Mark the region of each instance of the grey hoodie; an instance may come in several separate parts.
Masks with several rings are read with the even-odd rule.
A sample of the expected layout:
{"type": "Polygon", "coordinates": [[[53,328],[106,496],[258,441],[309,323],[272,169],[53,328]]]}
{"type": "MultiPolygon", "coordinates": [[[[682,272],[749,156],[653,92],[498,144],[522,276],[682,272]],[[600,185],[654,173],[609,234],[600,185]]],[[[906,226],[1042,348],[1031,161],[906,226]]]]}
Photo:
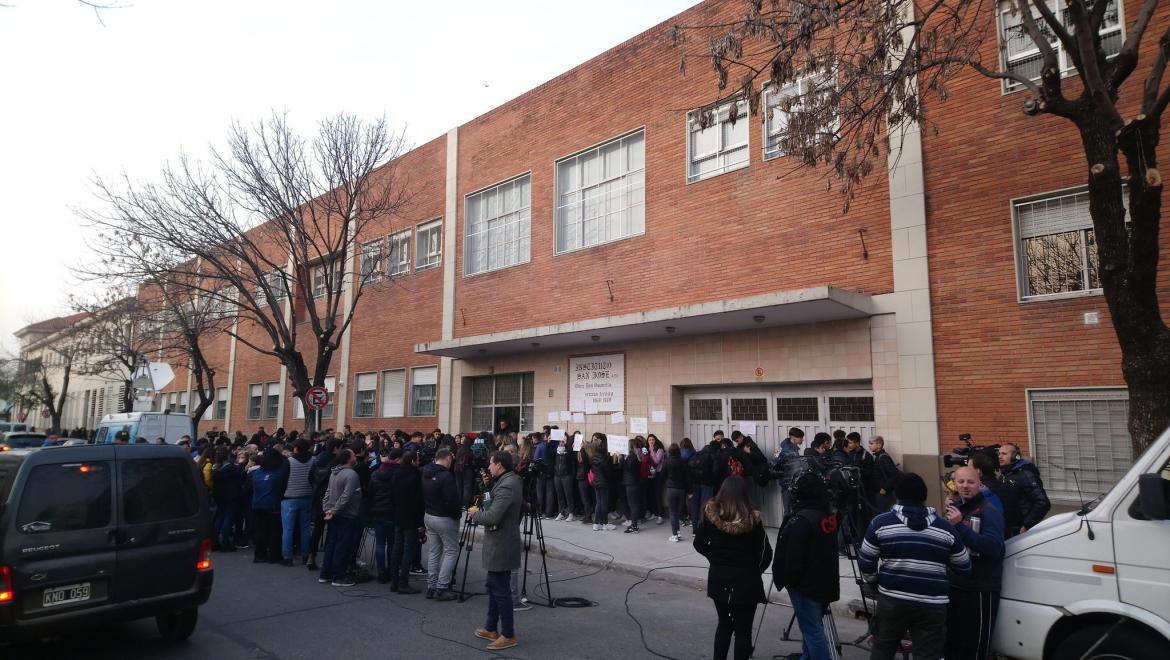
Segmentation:
{"type": "Polygon", "coordinates": [[[323,511],[340,517],[351,518],[358,518],[361,501],[361,490],[359,477],[352,467],[345,465],[333,466],[323,503],[323,511]]]}

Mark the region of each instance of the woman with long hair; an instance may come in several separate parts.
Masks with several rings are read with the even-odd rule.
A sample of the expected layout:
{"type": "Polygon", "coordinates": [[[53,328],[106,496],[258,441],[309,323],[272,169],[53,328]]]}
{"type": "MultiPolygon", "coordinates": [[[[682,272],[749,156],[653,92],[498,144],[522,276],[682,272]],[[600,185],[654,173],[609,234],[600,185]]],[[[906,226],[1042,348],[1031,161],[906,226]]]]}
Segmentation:
{"type": "Polygon", "coordinates": [[[474,468],[474,456],[472,452],[473,439],[463,434],[459,434],[457,438],[457,446],[453,466],[460,506],[467,507],[475,493],[474,484],[475,473],[474,468]]]}
{"type": "Polygon", "coordinates": [[[589,462],[594,492],[595,505],[593,521],[593,531],[613,530],[617,527],[610,523],[608,518],[610,498],[610,488],[612,475],[607,436],[602,432],[593,433],[589,446],[589,462]]]}
{"type": "MultiPolygon", "coordinates": [[[[700,498],[700,484],[688,475],[688,485],[687,506],[683,514],[682,525],[693,528],[692,521],[698,521],[700,498]]],[[[697,452],[692,441],[689,437],[684,437],[679,444],[681,457],[684,463],[689,467],[690,461],[697,452]]]]}
{"type": "Polygon", "coordinates": [[[665,484],[671,525],[671,542],[677,542],[681,541],[680,530],[681,520],[686,512],[686,495],[689,488],[689,468],[681,456],[681,449],[677,443],[672,443],[667,451],[667,456],[664,461],[663,478],[665,484]]]}
{"type": "Polygon", "coordinates": [[[591,443],[587,441],[582,443],[581,449],[576,452],[577,456],[575,471],[575,477],[582,513],[581,520],[582,524],[592,524],[594,520],[594,512],[595,506],[593,489],[589,481],[589,475],[591,468],[591,456],[589,452],[589,447],[591,443]]]}
{"type": "Polygon", "coordinates": [[[655,434],[648,434],[646,439],[647,445],[646,459],[650,462],[648,473],[649,478],[644,482],[644,500],[650,515],[654,517],[657,524],[661,525],[664,521],[663,512],[663,505],[665,489],[664,469],[665,467],[666,453],[661,442],[655,434]]]}
{"type": "Polygon", "coordinates": [[[622,463],[622,479],[626,500],[626,508],[628,523],[625,533],[636,533],[640,531],[639,525],[644,513],[642,475],[642,466],[643,460],[646,456],[644,451],[644,440],[640,437],[630,438],[628,442],[628,451],[622,463]]]}
{"type": "Polygon", "coordinates": [[[761,576],[771,562],[772,550],[765,533],[760,513],[752,507],[746,481],[741,476],[730,476],[724,480],[717,494],[707,502],[693,543],[695,550],[706,557],[710,564],[707,583],[708,596],[713,600],[718,617],[714,643],[714,660],[726,659],[733,635],[735,639],[734,660],[747,660],[751,653],[751,630],[756,606],[766,599],[761,576]]]}

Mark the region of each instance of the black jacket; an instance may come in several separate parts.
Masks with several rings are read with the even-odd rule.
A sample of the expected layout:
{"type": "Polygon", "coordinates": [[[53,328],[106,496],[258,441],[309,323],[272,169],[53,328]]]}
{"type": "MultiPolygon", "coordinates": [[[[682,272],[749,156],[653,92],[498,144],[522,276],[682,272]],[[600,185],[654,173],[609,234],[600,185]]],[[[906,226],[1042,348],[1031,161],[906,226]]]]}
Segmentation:
{"type": "Polygon", "coordinates": [[[777,536],[775,561],[772,568],[775,581],[819,603],[826,604],[840,600],[837,528],[838,523],[835,515],[826,512],[827,506],[821,507],[803,507],[785,521],[777,536]]]}
{"type": "Polygon", "coordinates": [[[390,481],[390,487],[393,494],[394,505],[393,518],[395,525],[407,530],[416,530],[424,525],[423,517],[425,510],[422,491],[422,482],[420,470],[413,465],[397,464],[391,472],[390,481]]]}
{"type": "Polygon", "coordinates": [[[689,489],[690,483],[690,478],[689,469],[686,461],[679,456],[672,456],[668,455],[664,462],[664,470],[667,488],[674,488],[681,489],[685,491],[689,489]]]}
{"type": "Polygon", "coordinates": [[[576,452],[572,451],[570,447],[565,447],[565,451],[561,452],[556,451],[563,445],[559,445],[558,447],[553,449],[554,453],[554,472],[555,476],[560,477],[575,476],[576,472],[576,452]]]}
{"type": "Polygon", "coordinates": [[[951,571],[949,577],[952,588],[970,591],[992,592],[997,593],[1001,590],[1003,561],[1005,550],[1002,512],[980,493],[958,507],[963,519],[955,528],[959,537],[971,553],[972,569],[969,574],[963,575],[951,571]]]}
{"type": "Polygon", "coordinates": [[[212,493],[215,503],[221,505],[234,501],[240,496],[243,486],[245,477],[243,467],[232,462],[228,462],[214,468],[212,472],[213,489],[212,493]]]}
{"type": "Polygon", "coordinates": [[[639,451],[629,453],[622,461],[622,482],[623,486],[638,486],[641,482],[641,461],[642,457],[639,451]]]}
{"type": "Polygon", "coordinates": [[[995,478],[986,478],[983,482],[991,492],[995,494],[1003,505],[1004,527],[1004,537],[1007,539],[1019,534],[1022,523],[1023,504],[1019,490],[1014,483],[997,477],[995,478]]]}
{"type": "Polygon", "coordinates": [[[704,512],[693,542],[694,549],[710,561],[707,584],[707,596],[720,603],[739,604],[765,602],[765,594],[761,576],[772,561],[772,549],[767,539],[759,513],[754,511],[751,520],[724,521],[715,515],[714,507],[709,503],[704,512]]]}
{"type": "Polygon", "coordinates": [[[717,475],[716,465],[719,448],[718,444],[711,442],[706,445],[693,456],[690,462],[692,483],[699,485],[711,487],[713,491],[722,482],[722,477],[717,475]]]}
{"type": "Polygon", "coordinates": [[[590,468],[594,475],[593,487],[607,487],[610,485],[611,469],[610,457],[599,450],[595,450],[590,461],[590,468]]]}
{"type": "Polygon", "coordinates": [[[371,515],[378,519],[385,520],[392,520],[394,512],[394,500],[390,482],[394,464],[383,462],[371,476],[368,488],[371,515]]]}
{"type": "Polygon", "coordinates": [[[901,472],[897,467],[892,458],[883,448],[874,455],[874,484],[876,488],[875,493],[882,489],[886,491],[887,495],[892,495],[896,481],[901,476],[901,472]]]}
{"type": "Polygon", "coordinates": [[[422,468],[421,472],[423,501],[425,513],[434,516],[459,519],[462,507],[459,502],[458,490],[455,478],[451,470],[437,463],[432,462],[422,468]]]}
{"type": "Polygon", "coordinates": [[[1001,473],[1005,480],[1013,484],[1019,492],[1019,511],[1020,525],[1026,528],[1031,528],[1042,520],[1051,507],[1050,502],[1045,490],[1038,470],[1032,462],[1027,459],[1018,459],[1014,463],[1001,467],[1001,473]]]}
{"type": "Polygon", "coordinates": [[[574,452],[575,476],[577,481],[587,481],[590,468],[590,462],[586,454],[583,452],[574,452]]]}
{"type": "Polygon", "coordinates": [[[769,470],[767,459],[762,451],[754,441],[749,439],[745,441],[736,448],[736,458],[740,460],[744,468],[743,476],[750,479],[759,480],[762,476],[767,474],[769,470]]]}

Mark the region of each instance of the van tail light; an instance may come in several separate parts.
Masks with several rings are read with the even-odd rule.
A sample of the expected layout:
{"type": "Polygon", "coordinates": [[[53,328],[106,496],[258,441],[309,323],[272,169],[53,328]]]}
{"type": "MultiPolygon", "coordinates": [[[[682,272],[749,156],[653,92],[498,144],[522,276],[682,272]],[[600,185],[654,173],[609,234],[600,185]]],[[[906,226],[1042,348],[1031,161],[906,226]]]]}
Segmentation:
{"type": "Polygon", "coordinates": [[[12,579],[12,572],[10,566],[0,566],[0,605],[12,602],[14,598],[14,591],[12,579]]]}
{"type": "Polygon", "coordinates": [[[201,541],[199,548],[198,560],[196,565],[198,571],[208,571],[212,569],[212,542],[210,538],[206,538],[201,541]]]}

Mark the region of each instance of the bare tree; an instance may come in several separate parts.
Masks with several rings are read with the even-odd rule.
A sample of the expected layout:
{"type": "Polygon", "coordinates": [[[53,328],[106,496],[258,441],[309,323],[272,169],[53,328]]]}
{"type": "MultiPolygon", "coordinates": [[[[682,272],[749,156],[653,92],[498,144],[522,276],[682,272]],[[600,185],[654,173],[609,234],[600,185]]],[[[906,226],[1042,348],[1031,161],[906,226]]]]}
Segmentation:
{"type": "MultiPolygon", "coordinates": [[[[1051,115],[1069,121],[1078,131],[1086,165],[1089,203],[1097,254],[1096,269],[1122,353],[1122,371],[1130,397],[1128,425],[1136,457],[1170,424],[1170,332],[1161,316],[1156,288],[1162,184],[1156,155],[1163,115],[1170,100],[1170,86],[1163,80],[1170,51],[1170,25],[1153,25],[1159,0],[1144,0],[1121,39],[1111,28],[1119,23],[1117,0],[1066,0],[1060,13],[1044,0],[928,0],[747,0],[745,14],[734,21],[676,27],[672,32],[676,47],[685,48],[695,34],[704,36],[702,57],[712,62],[718,78],[719,101],[743,97],[751,113],[760,112],[760,80],[784,90],[798,80],[805,82],[773,109],[786,113],[787,126],[776,138],[779,147],[805,165],[826,167],[844,195],[846,212],[856,186],[908,127],[930,126],[925,109],[929,101],[946,101],[949,83],[965,69],[1027,90],[1021,111],[1029,115],[1051,115]],[[1138,68],[1143,42],[1152,28],[1158,45],[1143,65],[1144,79],[1127,82],[1138,68]],[[1000,43],[1000,56],[992,62],[983,61],[979,46],[989,40],[1000,43]],[[1004,39],[998,39],[996,15],[1003,10],[1004,39]],[[1016,55],[1034,49],[1038,55],[1025,59],[1016,55]],[[1128,195],[1128,222],[1123,196],[1128,195]],[[1138,108],[1127,117],[1125,108],[1138,108]]],[[[1048,139],[1043,130],[1018,139],[1048,139]]],[[[1041,276],[1061,277],[1054,271],[1041,276]]]]}
{"type": "MultiPolygon", "coordinates": [[[[403,210],[409,197],[398,179],[394,160],[405,150],[402,136],[389,134],[383,119],[368,124],[344,115],[321,121],[317,135],[309,142],[294,133],[285,116],[277,115],[251,126],[234,125],[224,151],[213,150],[208,165],[181,158],[177,166],[165,166],[159,182],[137,184],[124,177],[117,185],[98,179],[96,185],[104,210],[84,214],[102,233],[96,250],[106,270],[157,282],[178,300],[206,300],[234,313],[237,322],[226,330],[238,341],[286,366],[295,397],[302,399],[310,387],[323,385],[330,365],[370,278],[354,276],[353,261],[359,260],[367,227],[403,210]],[[126,243],[135,245],[127,257],[126,243]]],[[[306,429],[314,425],[315,412],[305,411],[306,429]]]]}

